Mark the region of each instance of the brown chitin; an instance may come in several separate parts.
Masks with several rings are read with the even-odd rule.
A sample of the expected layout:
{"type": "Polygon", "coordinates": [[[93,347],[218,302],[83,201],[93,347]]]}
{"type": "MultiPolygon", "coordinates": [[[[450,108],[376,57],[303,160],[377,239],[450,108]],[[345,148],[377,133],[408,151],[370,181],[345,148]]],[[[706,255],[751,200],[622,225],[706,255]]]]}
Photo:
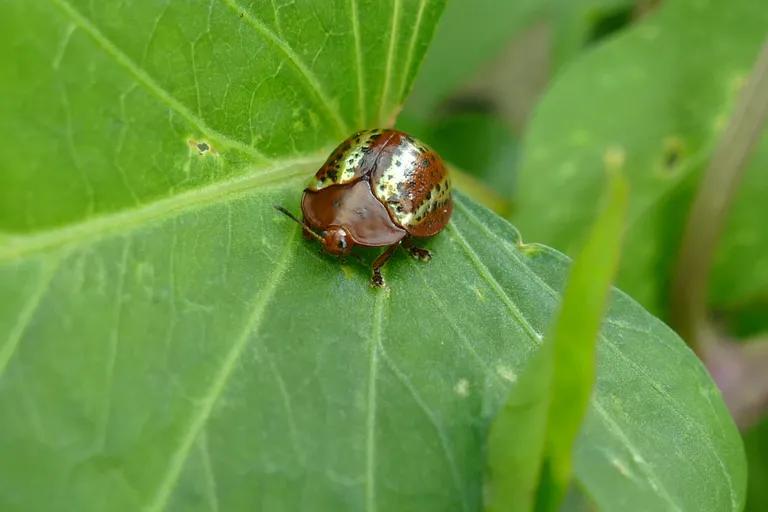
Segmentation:
{"type": "Polygon", "coordinates": [[[305,234],[320,240],[326,252],[339,255],[348,254],[354,245],[388,248],[373,263],[372,285],[384,286],[380,270],[401,243],[416,259],[429,260],[430,252],[412,245],[411,237],[428,237],[437,234],[448,222],[452,211],[451,186],[446,169],[438,155],[424,144],[400,131],[376,129],[358,132],[338,146],[316,174],[304,192],[302,200],[303,223],[281,208],[277,208],[304,225],[305,234]]]}
{"type": "Polygon", "coordinates": [[[302,198],[302,209],[307,223],[315,229],[326,229],[332,226],[342,227],[355,244],[368,247],[381,247],[399,242],[406,234],[405,230],[395,225],[384,206],[372,193],[368,182],[364,180],[326,188],[319,191],[307,191],[302,198]]]}

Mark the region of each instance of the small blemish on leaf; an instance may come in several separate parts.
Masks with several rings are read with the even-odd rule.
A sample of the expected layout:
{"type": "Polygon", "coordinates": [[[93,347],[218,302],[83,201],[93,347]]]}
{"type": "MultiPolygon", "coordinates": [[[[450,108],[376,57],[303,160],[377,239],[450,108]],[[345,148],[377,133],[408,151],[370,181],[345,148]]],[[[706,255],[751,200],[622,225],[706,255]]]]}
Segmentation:
{"type": "Polygon", "coordinates": [[[626,152],[624,148],[620,146],[610,146],[605,151],[603,155],[603,161],[605,168],[611,171],[619,170],[623,168],[626,160],[626,152]]]}
{"type": "Polygon", "coordinates": [[[503,365],[498,365],[496,369],[497,374],[503,379],[509,382],[513,383],[517,381],[517,375],[515,371],[511,368],[503,365]]]}
{"type": "Polygon", "coordinates": [[[619,472],[621,474],[625,477],[631,477],[631,474],[627,467],[618,459],[615,458],[611,460],[611,463],[619,472]]]}
{"type": "Polygon", "coordinates": [[[210,143],[204,140],[200,140],[188,139],[187,143],[191,149],[195,150],[200,156],[211,155],[216,155],[218,154],[214,148],[210,144],[210,143]]]}
{"type": "Polygon", "coordinates": [[[341,265],[341,268],[342,272],[347,279],[352,279],[355,277],[355,273],[353,269],[348,265],[344,264],[345,265],[341,265]]]}
{"type": "Polygon", "coordinates": [[[673,172],[679,165],[685,155],[686,151],[685,145],[682,139],[676,136],[670,136],[665,139],[662,154],[662,170],[668,173],[673,172]]]}
{"type": "Polygon", "coordinates": [[[454,388],[456,394],[463,398],[469,396],[470,392],[470,385],[468,380],[464,378],[458,380],[454,388]]]}

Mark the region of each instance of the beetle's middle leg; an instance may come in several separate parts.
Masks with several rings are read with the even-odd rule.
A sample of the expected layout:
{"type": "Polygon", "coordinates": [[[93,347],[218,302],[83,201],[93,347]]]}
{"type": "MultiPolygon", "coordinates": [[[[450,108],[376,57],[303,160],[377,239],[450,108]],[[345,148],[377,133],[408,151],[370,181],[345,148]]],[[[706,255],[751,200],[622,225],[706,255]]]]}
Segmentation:
{"type": "Polygon", "coordinates": [[[421,248],[414,246],[412,241],[410,237],[405,237],[402,242],[403,247],[410,253],[412,257],[425,262],[430,261],[431,257],[431,253],[429,250],[421,248]]]}

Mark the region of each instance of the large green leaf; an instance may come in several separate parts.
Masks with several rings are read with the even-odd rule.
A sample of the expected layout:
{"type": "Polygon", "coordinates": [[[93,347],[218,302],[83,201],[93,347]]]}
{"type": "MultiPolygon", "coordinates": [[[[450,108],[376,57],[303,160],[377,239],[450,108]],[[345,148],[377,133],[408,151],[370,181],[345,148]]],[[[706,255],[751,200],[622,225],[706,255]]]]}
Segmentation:
{"type": "MultiPolygon", "coordinates": [[[[619,284],[653,312],[664,311],[669,280],[693,189],[731,112],[733,102],[759,50],[768,25],[768,10],[760,0],[740,0],[716,5],[689,0],[666,1],[658,14],[624,35],[586,55],[563,74],[537,108],[525,145],[519,183],[516,221],[528,235],[568,252],[579,243],[595,209],[594,197],[602,183],[604,153],[617,150],[625,154],[625,168],[632,185],[630,225],[619,284]]],[[[746,174],[742,189],[733,208],[713,277],[714,304],[725,307],[768,294],[768,231],[764,230],[766,179],[767,143],[763,143],[746,174]]]]}
{"type": "MultiPolygon", "coordinates": [[[[370,289],[367,269],[319,254],[317,246],[301,239],[298,227],[272,209],[274,203],[296,208],[304,182],[346,131],[391,117],[406,90],[441,7],[440,2],[233,2],[85,2],[15,0],[4,5],[0,26],[0,47],[8,57],[0,62],[0,132],[6,148],[0,159],[0,333],[0,509],[5,510],[475,510],[480,507],[483,438],[511,383],[538,344],[557,303],[569,260],[550,249],[523,243],[509,224],[459,196],[454,217],[445,232],[430,242],[435,258],[425,265],[398,255],[386,270],[389,289],[370,289]]],[[[597,391],[576,449],[575,474],[597,503],[609,509],[739,510],[744,500],[744,463],[740,440],[716,390],[700,363],[674,334],[621,293],[617,293],[600,341],[597,391]]]]}

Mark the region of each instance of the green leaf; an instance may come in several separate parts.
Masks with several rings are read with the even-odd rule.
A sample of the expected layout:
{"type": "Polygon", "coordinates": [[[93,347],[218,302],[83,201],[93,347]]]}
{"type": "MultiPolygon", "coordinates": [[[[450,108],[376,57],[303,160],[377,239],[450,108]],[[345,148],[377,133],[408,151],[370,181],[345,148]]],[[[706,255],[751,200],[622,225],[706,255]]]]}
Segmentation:
{"type": "Polygon", "coordinates": [[[551,332],[522,374],[501,411],[491,425],[488,443],[487,511],[557,510],[569,486],[572,469],[572,450],[589,403],[596,372],[595,347],[612,279],[618,265],[622,234],[627,205],[627,186],[623,177],[614,171],[608,186],[607,203],[592,229],[584,247],[572,265],[561,308],[551,332]]]}
{"type": "MultiPolygon", "coordinates": [[[[421,121],[433,120],[440,103],[469,83],[480,74],[487,73],[490,66],[499,64],[497,60],[506,48],[516,44],[522,32],[546,25],[547,41],[551,40],[545,53],[552,53],[551,57],[531,64],[549,70],[551,60],[556,68],[563,66],[592,43],[620,28],[631,21],[635,0],[520,0],[504,2],[494,0],[450,1],[441,19],[433,41],[426,54],[423,65],[415,81],[412,94],[407,103],[405,113],[421,121]]],[[[507,72],[505,81],[513,88],[529,79],[507,72]]],[[[524,89],[539,88],[544,84],[535,82],[524,89]]],[[[503,68],[498,74],[505,77],[503,68]]],[[[539,74],[546,75],[548,71],[540,71],[539,74]]]]}
{"type": "Polygon", "coordinates": [[[513,35],[541,15],[546,6],[541,0],[519,0],[512,2],[499,2],[495,0],[475,0],[471,2],[459,1],[449,2],[441,19],[434,40],[426,54],[423,66],[414,84],[413,94],[408,100],[406,112],[419,119],[427,119],[434,114],[435,107],[477,72],[482,64],[494,57],[513,35]]]}
{"type": "MultiPolygon", "coordinates": [[[[595,211],[594,197],[599,190],[605,153],[613,147],[623,152],[633,195],[630,207],[627,245],[617,283],[656,314],[666,310],[667,286],[695,185],[730,114],[736,95],[758,52],[768,24],[768,13],[761,1],[739,0],[720,5],[698,3],[694,0],[675,0],[664,3],[657,14],[623,35],[585,55],[561,75],[538,107],[523,149],[515,220],[529,236],[569,252],[576,246],[595,211]]],[[[764,142],[748,171],[733,208],[713,276],[714,306],[732,305],[766,295],[768,284],[768,234],[761,224],[765,215],[764,194],[768,185],[764,171],[768,146],[764,142]],[[746,265],[755,271],[742,272],[746,265]]]]}
{"type": "Polygon", "coordinates": [[[590,399],[596,371],[595,347],[611,284],[618,265],[628,198],[627,183],[615,168],[607,187],[607,203],[595,223],[583,248],[573,264],[563,298],[562,309],[555,322],[551,341],[553,353],[553,375],[547,426],[544,467],[539,485],[548,487],[547,496],[537,504],[537,510],[555,510],[568,488],[572,470],[571,453],[590,399]]]}
{"type": "Polygon", "coordinates": [[[554,35],[553,48],[553,60],[556,68],[560,68],[575,58],[590,45],[626,27],[632,22],[633,12],[643,0],[551,0],[552,19],[554,35]]]}
{"type": "MultiPolygon", "coordinates": [[[[6,1],[0,23],[0,93],[0,136],[5,144],[0,175],[0,445],[0,510],[63,510],[478,510],[481,502],[482,444],[489,424],[556,310],[569,260],[550,249],[522,244],[513,227],[459,195],[451,225],[431,242],[434,260],[425,265],[398,254],[385,271],[389,289],[371,290],[368,269],[319,254],[316,244],[302,240],[297,226],[271,208],[276,203],[296,210],[304,183],[346,131],[390,118],[401,102],[441,8],[441,2],[191,2],[6,1]]],[[[601,507],[614,508],[628,500],[642,509],[739,510],[744,500],[744,461],[739,437],[713,384],[698,361],[673,333],[622,294],[616,294],[599,346],[597,388],[575,455],[575,477],[601,507]]]]}

